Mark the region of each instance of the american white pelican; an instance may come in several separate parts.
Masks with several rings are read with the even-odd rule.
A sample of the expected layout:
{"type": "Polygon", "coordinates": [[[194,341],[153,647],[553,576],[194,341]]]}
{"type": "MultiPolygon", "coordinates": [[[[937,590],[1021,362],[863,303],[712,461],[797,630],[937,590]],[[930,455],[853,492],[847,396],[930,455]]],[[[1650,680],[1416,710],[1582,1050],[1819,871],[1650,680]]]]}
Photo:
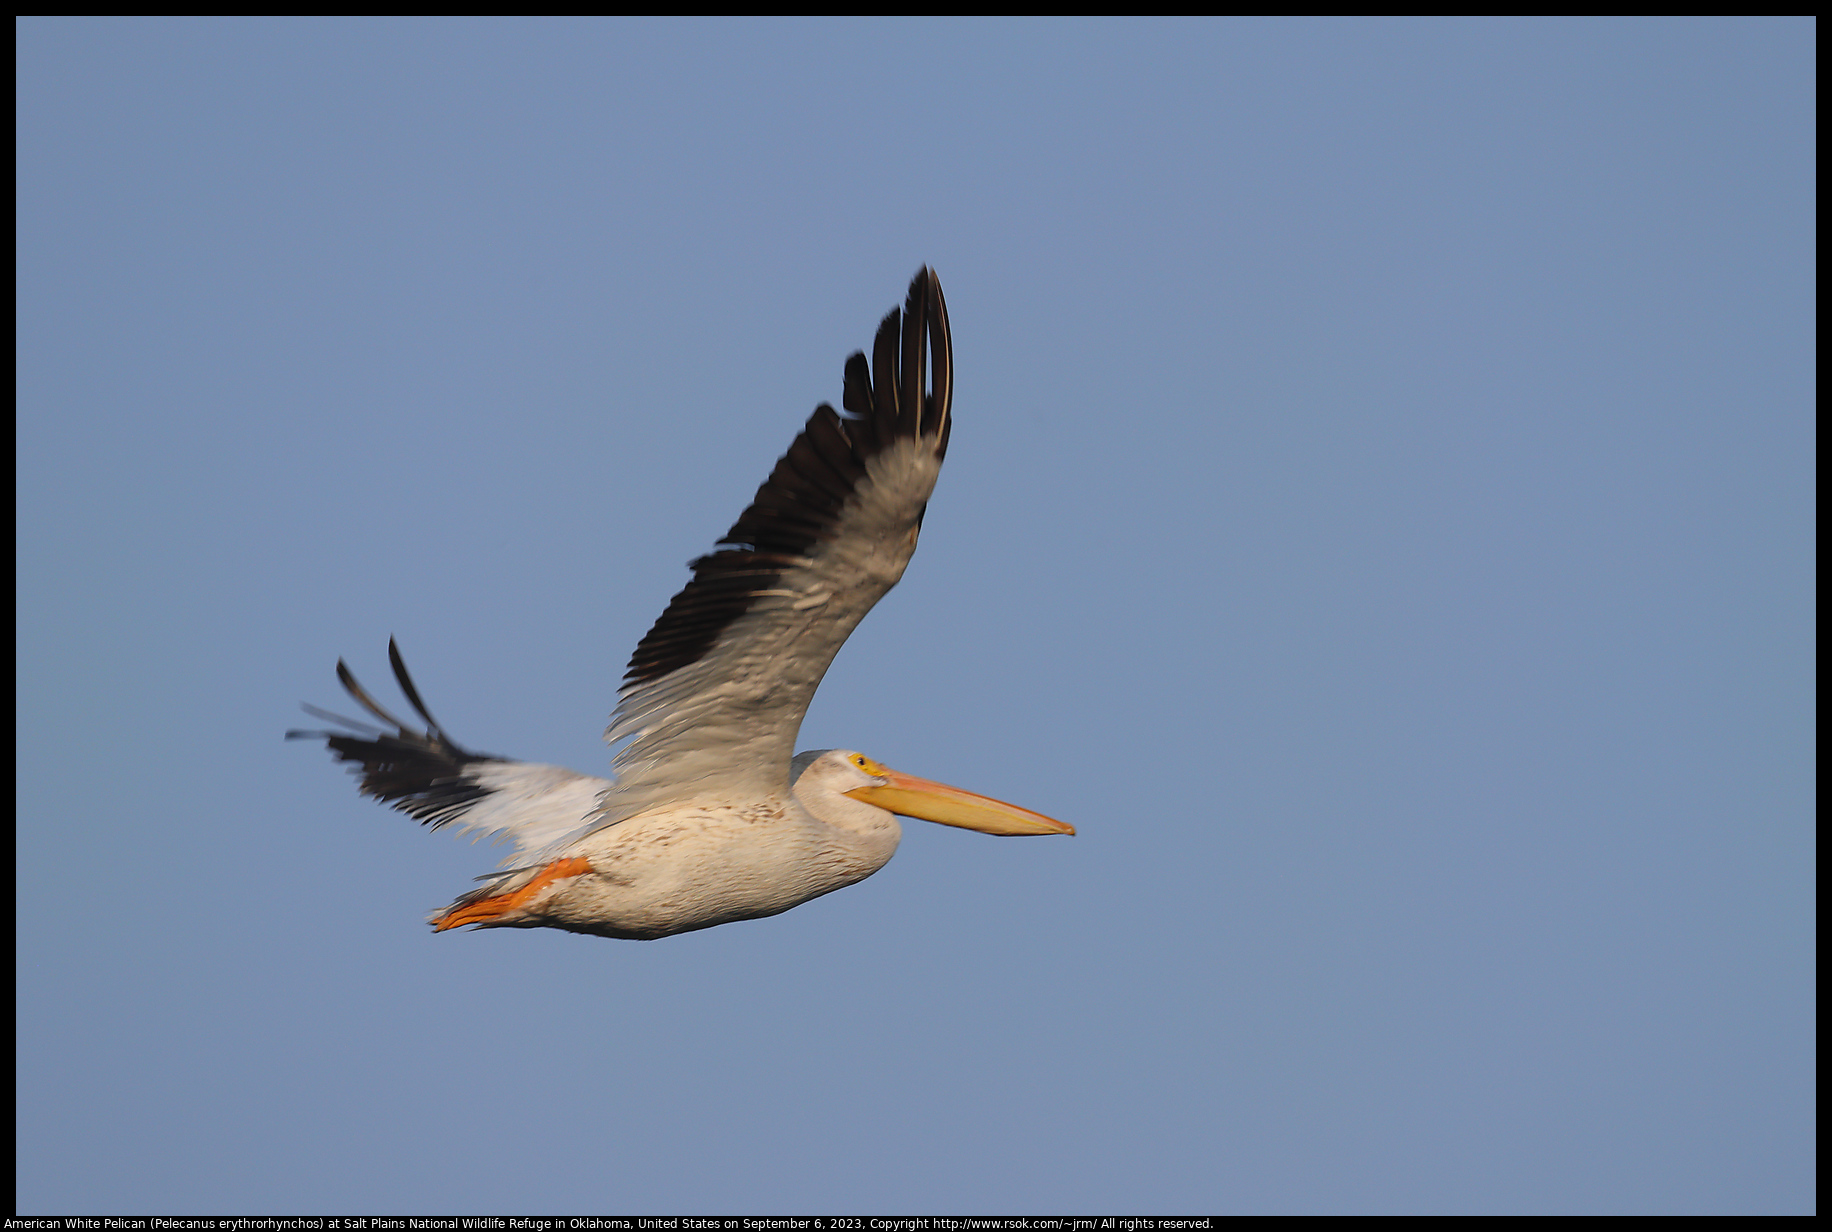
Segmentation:
{"type": "Polygon", "coordinates": [[[715,552],[691,562],[692,576],[635,649],[605,738],[619,749],[610,779],[466,751],[428,713],[392,639],[389,658],[403,694],[427,726],[416,731],[381,708],[339,660],[337,674],[351,696],[393,732],[306,707],[349,731],[288,732],[289,737],[322,737],[338,760],[357,763],[361,791],[435,828],[447,825],[513,839],[516,853],[485,884],[430,918],[434,927],[547,927],[620,938],[651,939],[783,911],[872,875],[891,858],[901,838],[897,814],[1003,835],[1074,834],[1072,826],[1023,808],[895,771],[856,751],[791,752],[811,696],[849,632],[903,575],[950,436],[953,372],[947,311],[937,277],[925,267],[912,281],[903,313],[893,308],[877,330],[872,361],[856,352],[844,366],[844,416],[822,403],[715,552]]]}

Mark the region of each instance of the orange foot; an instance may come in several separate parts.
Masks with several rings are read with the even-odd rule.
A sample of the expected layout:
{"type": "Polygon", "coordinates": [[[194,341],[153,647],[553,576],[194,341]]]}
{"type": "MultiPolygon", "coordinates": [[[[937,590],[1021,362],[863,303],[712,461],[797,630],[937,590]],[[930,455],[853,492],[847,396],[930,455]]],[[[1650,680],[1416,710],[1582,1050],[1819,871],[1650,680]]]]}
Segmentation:
{"type": "Polygon", "coordinates": [[[543,890],[557,881],[593,871],[590,862],[581,856],[556,861],[548,865],[529,883],[512,892],[458,905],[433,921],[435,931],[443,931],[464,925],[498,919],[522,907],[543,890]]]}

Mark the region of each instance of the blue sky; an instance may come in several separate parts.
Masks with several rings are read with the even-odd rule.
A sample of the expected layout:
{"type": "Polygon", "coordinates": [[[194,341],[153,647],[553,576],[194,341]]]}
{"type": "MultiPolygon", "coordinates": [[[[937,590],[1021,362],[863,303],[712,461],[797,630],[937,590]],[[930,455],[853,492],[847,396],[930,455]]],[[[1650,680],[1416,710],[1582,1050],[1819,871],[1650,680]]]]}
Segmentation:
{"type": "Polygon", "coordinates": [[[1813,24],[1808,21],[805,22],[25,20],[18,28],[19,1198],[20,1212],[1001,1213],[1803,1213],[1813,1210],[1813,24]],[[924,262],[947,287],[958,362],[955,437],[914,565],[840,655],[804,725],[801,747],[841,746],[1071,820],[1074,840],[1007,841],[915,822],[884,872],[783,916],[645,944],[518,930],[433,936],[422,921],[499,858],[359,799],[320,748],[281,741],[302,700],[338,707],[337,657],[380,691],[395,634],[435,714],[471,747],[596,771],[622,665],[644,631],[924,262]]]}

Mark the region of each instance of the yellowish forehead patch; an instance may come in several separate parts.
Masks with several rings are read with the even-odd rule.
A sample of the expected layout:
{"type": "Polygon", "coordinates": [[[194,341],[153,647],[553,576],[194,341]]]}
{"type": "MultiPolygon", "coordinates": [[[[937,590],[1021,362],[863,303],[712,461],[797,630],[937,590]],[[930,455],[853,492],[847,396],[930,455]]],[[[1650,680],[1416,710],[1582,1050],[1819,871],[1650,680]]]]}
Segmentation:
{"type": "Polygon", "coordinates": [[[851,760],[853,764],[867,774],[877,777],[884,777],[887,773],[886,767],[872,759],[862,754],[854,754],[851,760]]]}

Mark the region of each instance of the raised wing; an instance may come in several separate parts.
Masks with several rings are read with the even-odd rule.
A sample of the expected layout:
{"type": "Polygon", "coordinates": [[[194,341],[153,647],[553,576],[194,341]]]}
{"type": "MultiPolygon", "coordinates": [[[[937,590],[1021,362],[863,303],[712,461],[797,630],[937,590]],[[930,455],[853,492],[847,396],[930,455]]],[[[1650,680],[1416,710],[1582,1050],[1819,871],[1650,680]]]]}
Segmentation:
{"type": "Polygon", "coordinates": [[[878,329],[871,361],[857,352],[845,363],[844,416],[822,403],[715,552],[691,562],[693,575],[636,648],[605,739],[627,741],[614,758],[618,790],[606,796],[598,824],[607,824],[690,793],[698,799],[760,800],[785,792],[796,735],[812,695],[842,643],[873,605],[899,580],[915,548],[923,513],[939,473],[951,429],[952,355],[945,301],[936,274],[924,267],[912,281],[904,311],[891,310],[878,329]]]}
{"type": "Polygon", "coordinates": [[[391,805],[433,829],[452,824],[463,831],[500,835],[515,842],[516,852],[503,863],[518,863],[525,853],[547,847],[582,827],[595,811],[601,794],[612,785],[609,781],[549,765],[522,762],[466,750],[449,737],[427,711],[392,637],[389,648],[391,665],[402,693],[427,725],[423,732],[410,727],[381,707],[359,683],[341,659],[336,667],[341,683],[359,705],[395,729],[393,733],[307,705],[308,713],[351,730],[288,731],[287,739],[322,738],[338,760],[355,764],[361,793],[391,805]]]}

